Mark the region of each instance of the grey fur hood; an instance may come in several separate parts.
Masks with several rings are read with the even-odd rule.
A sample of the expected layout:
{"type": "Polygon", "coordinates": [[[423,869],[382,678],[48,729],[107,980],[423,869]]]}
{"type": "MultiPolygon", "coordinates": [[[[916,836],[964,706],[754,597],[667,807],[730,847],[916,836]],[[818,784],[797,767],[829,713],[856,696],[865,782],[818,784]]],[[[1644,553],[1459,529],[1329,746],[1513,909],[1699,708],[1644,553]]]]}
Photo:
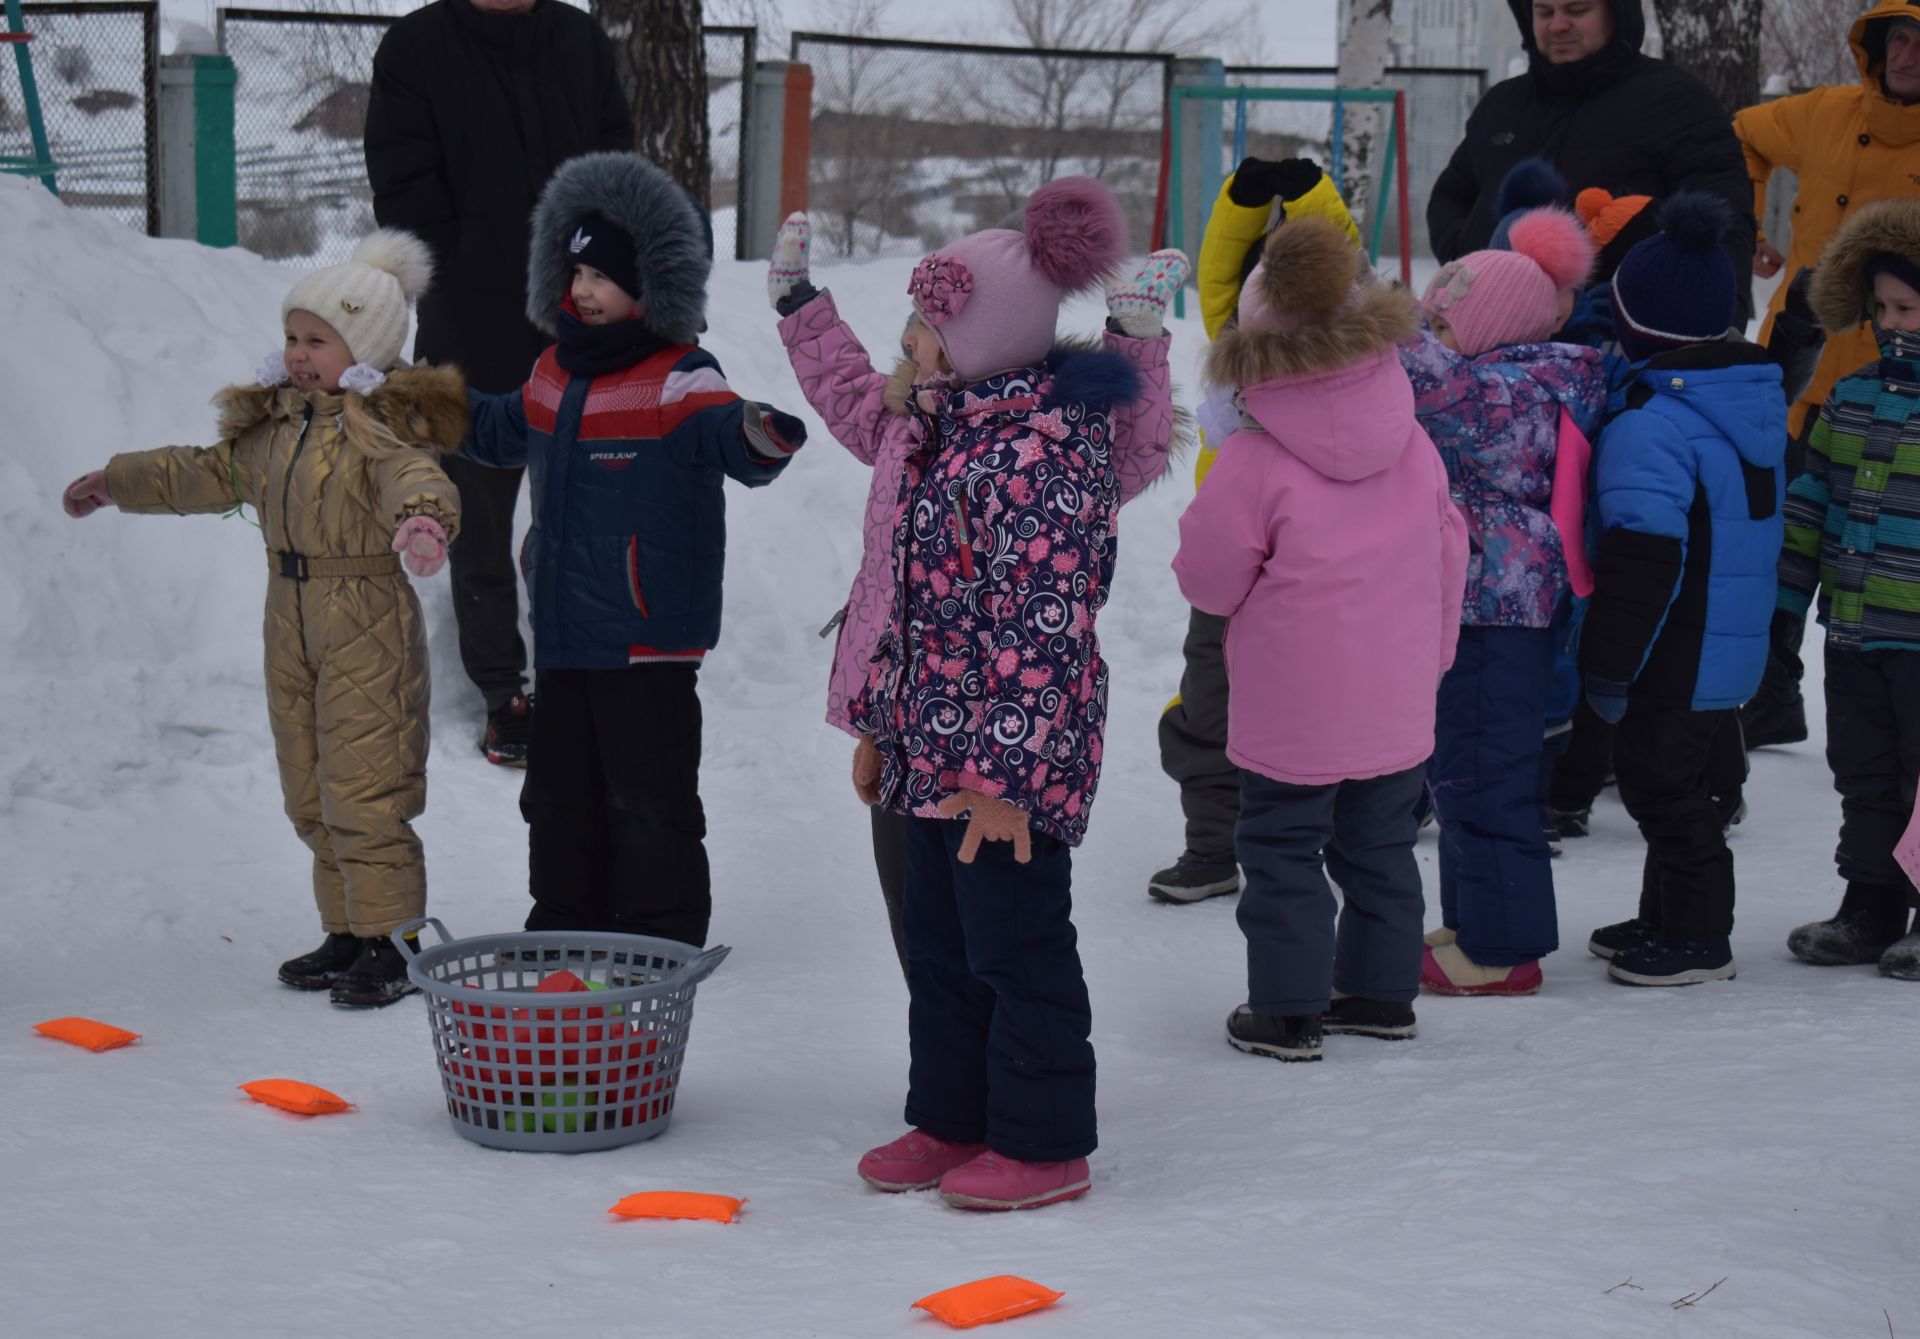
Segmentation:
{"type": "Polygon", "coordinates": [[[590,214],[600,212],[626,230],[636,240],[636,270],[641,291],[632,295],[642,307],[641,321],[653,334],[672,343],[695,343],[705,324],[706,288],[712,261],[708,229],[690,195],[653,165],[632,152],[597,152],[572,158],[557,170],[542,194],[533,214],[526,314],[531,322],[549,335],[557,335],[556,310],[569,284],[573,263],[567,244],[578,224],[590,214]]]}

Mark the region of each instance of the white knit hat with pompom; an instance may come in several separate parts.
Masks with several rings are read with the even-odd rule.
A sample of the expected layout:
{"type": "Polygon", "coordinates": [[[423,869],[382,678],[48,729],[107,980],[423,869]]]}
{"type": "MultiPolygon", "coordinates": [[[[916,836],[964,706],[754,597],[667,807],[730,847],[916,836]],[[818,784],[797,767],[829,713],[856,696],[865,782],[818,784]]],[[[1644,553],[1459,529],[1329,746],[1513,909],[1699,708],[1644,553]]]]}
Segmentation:
{"type": "Polygon", "coordinates": [[[313,272],[297,282],[282,303],[282,319],[296,309],[308,311],[330,325],[345,340],[355,360],[383,372],[392,368],[399,358],[407,334],[409,309],[428,288],[433,269],[432,253],[424,242],[408,232],[383,228],[364,239],[347,262],[313,272]]]}

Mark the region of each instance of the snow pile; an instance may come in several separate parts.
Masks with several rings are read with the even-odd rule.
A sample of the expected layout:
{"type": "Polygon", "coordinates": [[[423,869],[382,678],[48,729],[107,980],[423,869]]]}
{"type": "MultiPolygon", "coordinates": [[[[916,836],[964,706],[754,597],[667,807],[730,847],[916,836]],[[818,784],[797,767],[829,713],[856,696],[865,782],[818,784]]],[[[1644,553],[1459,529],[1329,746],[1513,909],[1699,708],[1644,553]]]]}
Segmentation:
{"type": "MultiPolygon", "coordinates": [[[[737,951],[699,995],[682,1097],[666,1136],[619,1152],[570,1159],[486,1152],[448,1129],[418,1004],[354,1015],[272,983],[273,964],[316,941],[304,855],[281,816],[260,684],[261,541],[241,520],[61,516],[58,489],[114,450],[208,438],[210,393],[256,366],[293,273],[246,255],[142,238],[62,209],[36,188],[0,179],[6,325],[0,332],[0,837],[7,916],[0,1002],[0,1202],[10,1333],[217,1336],[368,1328],[418,1335],[647,1331],[687,1337],[926,1334],[909,1301],[969,1278],[1013,1271],[1067,1292],[1061,1305],[1019,1322],[1023,1335],[1070,1335],[1863,1335],[1920,1326],[1913,1113],[1920,1108],[1920,1016],[1911,986],[1787,960],[1787,928],[1833,908],[1836,807],[1815,740],[1758,757],[1735,850],[1741,878],[1737,982],[1673,992],[1614,988],[1581,948],[1590,927],[1631,913],[1642,851],[1611,798],[1557,866],[1564,942],[1532,1001],[1421,1000],[1417,1041],[1334,1038],[1319,1066],[1271,1065],[1222,1044],[1245,958],[1230,898],[1182,910],[1148,902],[1143,882],[1181,843],[1175,790],[1157,773],[1154,720],[1176,685],[1185,614],[1166,567],[1191,478],[1184,472],[1126,509],[1117,590],[1100,626],[1115,675],[1106,774],[1075,882],[1100,1063],[1102,1138],[1090,1197],[1040,1214],[972,1219],[923,1196],[880,1197],[854,1181],[857,1154],[897,1131],[905,1075],[904,1002],[867,851],[867,819],[847,791],[848,741],[820,722],[830,646],[814,634],[842,599],[857,558],[866,473],[824,435],[767,491],[731,490],[726,634],[703,676],[716,939],[737,951]],[[612,1223],[605,1206],[647,1189],[709,1190],[751,1200],[737,1225],[612,1223]],[[233,1085],[282,1075],[321,1084],[360,1104],[354,1113],[307,1122],[246,1103],[233,1085]],[[145,1033],[140,1045],[98,1057],[32,1035],[30,1022],[76,1012],[145,1033]],[[1668,1305],[1726,1279],[1692,1309],[1668,1305]]],[[[438,694],[426,841],[435,913],[466,935],[517,925],[526,904],[517,775],[486,766],[471,749],[478,705],[456,666],[443,577],[425,584],[438,694]]],[[[741,393],[799,407],[755,264],[716,275],[710,342],[741,393]]],[[[908,261],[820,275],[876,350],[898,338],[908,261]]],[[[1190,374],[1201,344],[1194,319],[1176,325],[1178,362],[1190,374]]],[[[1097,329],[1097,303],[1067,323],[1097,329]]]]}

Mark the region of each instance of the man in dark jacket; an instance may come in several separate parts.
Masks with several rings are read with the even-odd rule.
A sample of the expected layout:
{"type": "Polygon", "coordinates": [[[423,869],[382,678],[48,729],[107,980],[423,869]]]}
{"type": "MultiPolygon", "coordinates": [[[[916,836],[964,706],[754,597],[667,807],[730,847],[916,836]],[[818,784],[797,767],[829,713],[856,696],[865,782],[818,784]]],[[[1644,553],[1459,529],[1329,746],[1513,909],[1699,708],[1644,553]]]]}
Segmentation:
{"type": "MultiPolygon", "coordinates": [[[[1567,180],[1571,193],[1598,186],[1617,196],[1644,195],[1661,199],[1684,187],[1724,198],[1735,218],[1724,245],[1739,274],[1750,274],[1755,242],[1753,191],[1728,112],[1701,81],[1678,67],[1640,53],[1646,25],[1640,0],[1509,0],[1529,58],[1529,72],[1499,83],[1484,96],[1469,118],[1464,137],[1433,189],[1426,215],[1433,252],[1442,263],[1487,246],[1497,221],[1494,206],[1501,182],[1514,163],[1531,156],[1545,157],[1567,180]]],[[[1739,319],[1750,316],[1751,298],[1742,288],[1739,319]]]]}
{"type": "MultiPolygon", "coordinates": [[[[547,341],[525,317],[530,215],[544,185],[560,163],[581,153],[634,146],[629,108],[616,74],[611,42],[587,14],[555,0],[438,0],[394,22],[375,55],[364,145],[378,223],[419,233],[436,252],[436,280],[420,304],[415,359],[457,364],[475,390],[496,394],[521,386],[547,341]]],[[[452,457],[445,464],[461,493],[463,526],[451,552],[451,573],[463,666],[486,700],[488,723],[481,749],[495,763],[524,766],[531,710],[523,691],[527,654],[518,629],[518,599],[511,535],[522,470],[492,470],[452,457]]]]}

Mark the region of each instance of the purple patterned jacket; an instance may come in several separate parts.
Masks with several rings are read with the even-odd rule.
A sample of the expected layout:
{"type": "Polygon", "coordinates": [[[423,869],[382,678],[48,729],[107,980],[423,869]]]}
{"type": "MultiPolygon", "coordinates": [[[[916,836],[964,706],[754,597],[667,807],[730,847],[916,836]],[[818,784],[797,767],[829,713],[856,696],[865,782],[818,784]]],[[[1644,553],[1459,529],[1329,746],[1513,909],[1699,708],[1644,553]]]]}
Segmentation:
{"type": "MultiPolygon", "coordinates": [[[[890,617],[894,583],[892,549],[903,461],[920,445],[925,417],[911,409],[912,364],[902,363],[890,375],[876,370],[867,351],[841,317],[830,292],[824,291],[779,323],[779,331],[804,396],[834,438],[873,472],[864,515],[862,560],[843,609],[829,682],[827,720],[838,728],[854,734],[849,708],[866,682],[869,664],[890,617]]],[[[1166,467],[1176,421],[1168,359],[1169,335],[1142,341],[1108,330],[1101,347],[1135,365],[1142,389],[1134,401],[1111,409],[1113,455],[1123,505],[1162,475],[1166,467]]]]}
{"type": "Polygon", "coordinates": [[[1131,404],[1138,397],[1140,377],[1132,363],[1111,354],[1056,348],[1046,363],[948,393],[933,421],[938,438],[907,455],[891,555],[895,577],[891,616],[852,714],[855,727],[871,737],[883,756],[882,804],[897,812],[933,817],[942,798],[966,788],[1004,799],[1029,812],[1034,829],[1076,846],[1084,835],[1102,759],[1108,676],[1093,626],[1114,574],[1121,484],[1112,460],[1112,406],[1131,404]]]}
{"type": "Polygon", "coordinates": [[[1471,359],[1453,352],[1424,329],[1416,342],[1400,347],[1400,358],[1414,389],[1418,420],[1441,454],[1452,488],[1469,521],[1471,540],[1462,622],[1469,626],[1548,628],[1569,581],[1560,532],[1549,512],[1563,407],[1580,431],[1593,437],[1605,407],[1606,383],[1599,351],[1571,344],[1539,343],[1503,346],[1471,359]]]}

